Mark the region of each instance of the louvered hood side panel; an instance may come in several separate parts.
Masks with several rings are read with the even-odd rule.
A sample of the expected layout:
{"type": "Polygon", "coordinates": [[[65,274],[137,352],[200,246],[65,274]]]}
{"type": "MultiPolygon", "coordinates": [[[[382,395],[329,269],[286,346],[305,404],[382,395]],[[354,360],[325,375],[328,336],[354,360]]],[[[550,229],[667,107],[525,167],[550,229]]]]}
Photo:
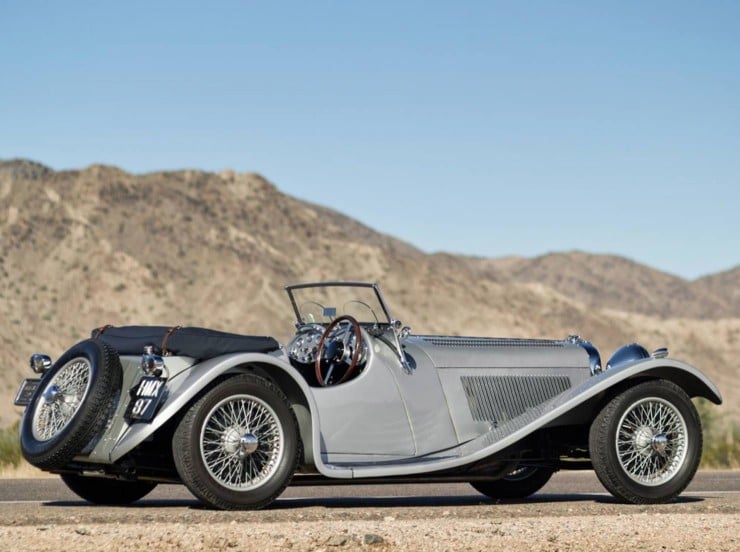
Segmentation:
{"type": "Polygon", "coordinates": [[[526,412],[541,405],[571,388],[571,381],[569,377],[564,375],[537,375],[529,376],[499,375],[497,376],[461,376],[461,384],[466,396],[472,417],[476,421],[489,421],[496,427],[520,416],[526,412]]]}
{"type": "Polygon", "coordinates": [[[520,339],[477,338],[413,336],[413,343],[424,351],[437,368],[590,368],[588,353],[580,346],[561,341],[520,339]]]}

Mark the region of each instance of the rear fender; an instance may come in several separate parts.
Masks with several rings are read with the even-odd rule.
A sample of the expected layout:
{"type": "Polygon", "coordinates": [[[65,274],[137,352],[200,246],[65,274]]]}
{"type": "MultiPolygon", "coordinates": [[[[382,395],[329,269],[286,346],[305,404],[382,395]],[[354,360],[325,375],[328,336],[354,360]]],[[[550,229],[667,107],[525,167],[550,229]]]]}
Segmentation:
{"type": "Polygon", "coordinates": [[[171,419],[176,416],[215,381],[231,374],[254,372],[272,380],[277,383],[289,398],[299,423],[301,437],[304,444],[304,452],[307,462],[316,466],[320,473],[337,477],[336,470],[324,468],[319,455],[314,455],[312,451],[319,450],[319,414],[311,389],[299,372],[287,362],[276,356],[260,353],[238,353],[218,357],[196,364],[170,378],[167,383],[167,398],[161,409],[150,423],[133,423],[119,438],[110,453],[110,461],[115,462],[135,448],[171,419]]]}

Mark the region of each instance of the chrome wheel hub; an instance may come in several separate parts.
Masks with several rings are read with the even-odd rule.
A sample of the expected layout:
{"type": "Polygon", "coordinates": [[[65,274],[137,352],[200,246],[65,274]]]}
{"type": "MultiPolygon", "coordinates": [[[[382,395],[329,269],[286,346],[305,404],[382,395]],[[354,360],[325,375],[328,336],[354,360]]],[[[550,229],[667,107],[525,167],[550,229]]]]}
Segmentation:
{"type": "Polygon", "coordinates": [[[686,423],[682,415],[674,405],[663,399],[655,397],[638,400],[628,408],[619,421],[615,443],[619,463],[624,472],[635,482],[648,486],[656,486],[665,483],[675,476],[683,465],[688,449],[688,433],[686,423]]]}
{"type": "Polygon", "coordinates": [[[662,456],[666,455],[669,444],[668,437],[664,433],[661,433],[654,435],[651,441],[651,446],[653,450],[657,453],[662,456]]]}
{"type": "Polygon", "coordinates": [[[258,450],[259,446],[259,439],[253,433],[247,433],[240,435],[239,429],[231,428],[224,432],[223,439],[223,451],[229,454],[236,454],[242,459],[258,450]]]}
{"type": "Polygon", "coordinates": [[[64,400],[64,395],[60,388],[56,385],[50,385],[44,392],[42,395],[43,400],[50,404],[50,403],[59,402],[64,400]]]}
{"type": "Polygon", "coordinates": [[[284,433],[277,415],[271,407],[260,399],[250,395],[237,395],[226,398],[213,407],[206,417],[201,431],[200,450],[203,462],[210,475],[221,485],[233,490],[246,491],[256,488],[268,481],[278,468],[284,452],[284,433]]]}
{"type": "Polygon", "coordinates": [[[257,437],[253,434],[247,433],[240,438],[240,445],[241,449],[240,452],[245,456],[253,453],[257,451],[259,447],[259,441],[257,437]]]}
{"type": "Polygon", "coordinates": [[[648,427],[640,427],[635,433],[633,438],[636,449],[642,456],[648,456],[651,452],[650,448],[654,435],[652,430],[648,427]]]}
{"type": "Polygon", "coordinates": [[[223,451],[232,454],[238,452],[240,444],[240,435],[238,430],[234,428],[230,428],[224,432],[222,438],[223,442],[222,447],[223,451]]]}
{"type": "Polygon", "coordinates": [[[91,366],[88,360],[83,358],[78,358],[72,360],[63,366],[50,380],[43,391],[34,411],[31,426],[33,437],[39,441],[47,441],[57,436],[66,428],[81,406],[89,390],[91,379],[91,366]]]}

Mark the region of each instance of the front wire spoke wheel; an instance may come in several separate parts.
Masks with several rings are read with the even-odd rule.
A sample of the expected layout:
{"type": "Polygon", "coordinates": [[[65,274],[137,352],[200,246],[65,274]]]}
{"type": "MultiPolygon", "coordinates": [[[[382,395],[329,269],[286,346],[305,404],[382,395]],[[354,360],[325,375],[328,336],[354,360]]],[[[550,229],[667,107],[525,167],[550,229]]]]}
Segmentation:
{"type": "Polygon", "coordinates": [[[641,381],[624,389],[606,402],[594,418],[589,431],[589,453],[596,475],[607,490],[618,499],[635,504],[651,504],[664,503],[676,497],[688,486],[697,470],[701,459],[703,440],[701,424],[698,413],[687,393],[675,383],[662,379],[641,381]]]}
{"type": "Polygon", "coordinates": [[[246,395],[235,395],[227,398],[216,404],[206,416],[201,435],[200,444],[202,460],[209,474],[220,484],[229,489],[243,491],[255,489],[271,478],[280,463],[284,450],[284,434],[277,414],[266,402],[254,396],[246,395]]]}
{"type": "Polygon", "coordinates": [[[628,407],[618,423],[617,439],[615,444],[620,464],[625,473],[633,480],[643,485],[652,486],[660,485],[673,478],[683,464],[687,449],[688,432],[685,421],[677,408],[666,400],[656,397],[647,397],[636,402],[628,407]]]}

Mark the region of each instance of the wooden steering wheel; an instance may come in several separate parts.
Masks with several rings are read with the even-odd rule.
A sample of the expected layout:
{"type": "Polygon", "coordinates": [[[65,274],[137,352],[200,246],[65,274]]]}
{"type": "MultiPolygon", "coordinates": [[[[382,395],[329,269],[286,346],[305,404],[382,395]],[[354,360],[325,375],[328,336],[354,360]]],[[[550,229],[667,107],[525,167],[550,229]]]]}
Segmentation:
{"type": "Polygon", "coordinates": [[[315,375],[320,386],[326,386],[339,384],[347,380],[356,370],[362,347],[362,338],[360,326],[356,319],[349,315],[345,315],[337,318],[328,325],[319,342],[315,364],[315,375]],[[337,381],[333,381],[332,377],[335,370],[339,364],[346,364],[347,368],[337,381]],[[340,325],[346,325],[346,328],[341,328],[340,325]],[[352,344],[354,336],[354,347],[352,344]]]}

